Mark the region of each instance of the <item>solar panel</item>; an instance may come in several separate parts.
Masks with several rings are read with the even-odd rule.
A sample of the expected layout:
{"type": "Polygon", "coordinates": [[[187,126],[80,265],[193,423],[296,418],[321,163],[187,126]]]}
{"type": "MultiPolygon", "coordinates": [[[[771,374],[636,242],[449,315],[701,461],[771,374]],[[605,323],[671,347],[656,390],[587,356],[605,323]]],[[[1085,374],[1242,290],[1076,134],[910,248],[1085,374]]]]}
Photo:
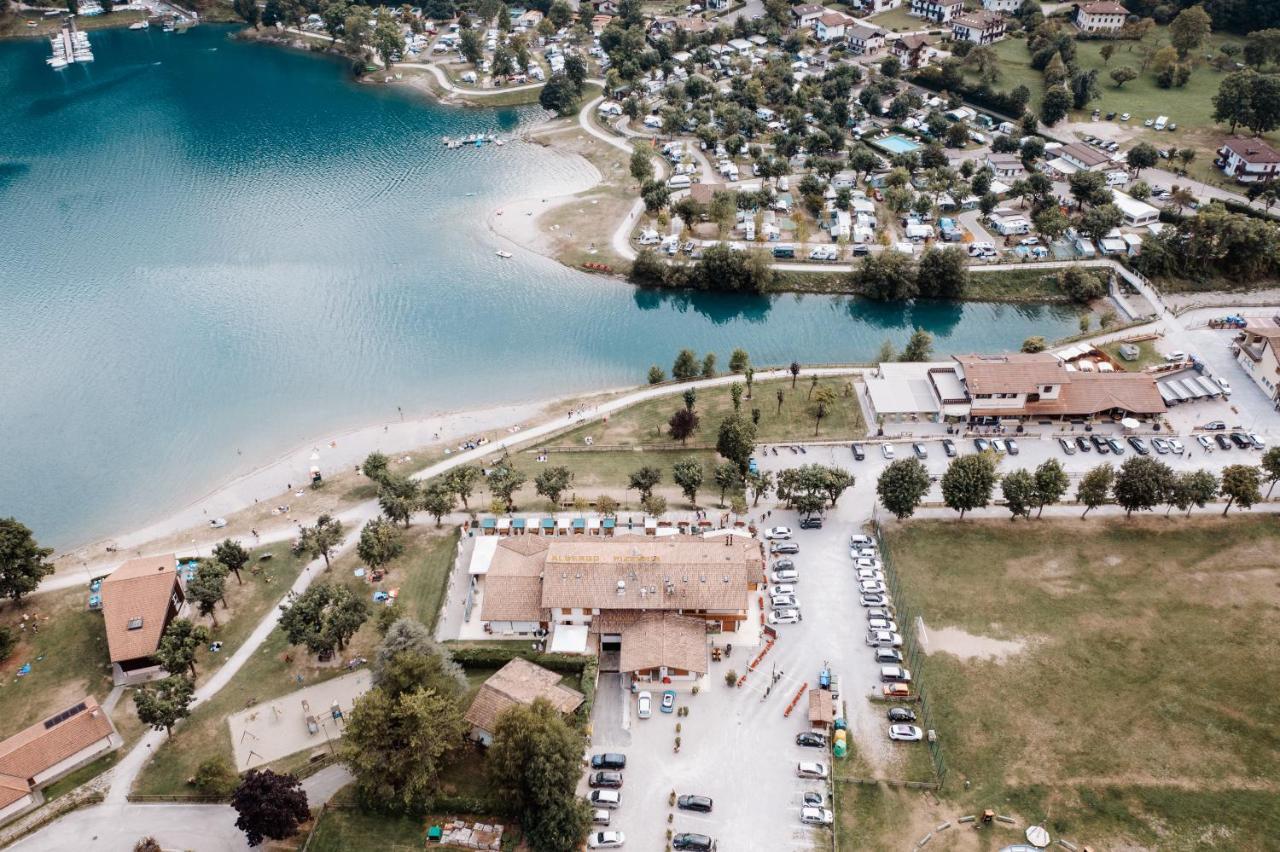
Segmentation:
{"type": "Polygon", "coordinates": [[[86,703],[82,702],[44,721],[44,728],[47,730],[88,709],[86,703]]]}

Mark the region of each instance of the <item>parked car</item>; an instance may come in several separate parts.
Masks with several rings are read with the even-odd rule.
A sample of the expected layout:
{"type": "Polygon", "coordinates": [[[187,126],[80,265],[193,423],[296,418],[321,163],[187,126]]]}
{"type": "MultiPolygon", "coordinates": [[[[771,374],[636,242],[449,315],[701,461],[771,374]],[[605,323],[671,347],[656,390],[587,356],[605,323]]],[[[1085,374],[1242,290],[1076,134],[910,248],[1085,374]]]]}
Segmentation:
{"type": "Polygon", "coordinates": [[[779,584],[770,587],[769,592],[771,598],[791,595],[795,595],[795,586],[788,584],[779,584]]]}
{"type": "Polygon", "coordinates": [[[228,526],[228,522],[225,518],[219,517],[210,520],[209,523],[210,528],[218,529],[228,526]]]}
{"type": "Polygon", "coordinates": [[[592,823],[600,825],[610,825],[611,811],[604,809],[594,809],[592,812],[592,823]]]}
{"type": "Polygon", "coordinates": [[[856,548],[875,547],[875,541],[869,536],[861,534],[855,534],[850,536],[849,545],[856,548]]]}
{"type": "Polygon", "coordinates": [[[623,772],[612,770],[593,772],[589,778],[589,786],[596,788],[620,789],[623,785],[623,772]]]}
{"type": "Polygon", "coordinates": [[[887,594],[861,594],[860,604],[864,607],[881,607],[888,606],[890,602],[887,594]]]}
{"type": "Polygon", "coordinates": [[[872,607],[866,609],[865,613],[868,618],[882,618],[891,619],[895,617],[892,609],[887,607],[872,607]]]}
{"type": "Polygon", "coordinates": [[[827,738],[819,732],[807,731],[796,735],[795,741],[797,746],[815,748],[827,748],[827,738]]]}
{"type": "Polygon", "coordinates": [[[1209,436],[1202,434],[1196,436],[1196,440],[1204,450],[1211,450],[1213,446],[1213,442],[1209,436]]]}
{"type": "Polygon", "coordinates": [[[592,756],[591,761],[591,767],[594,769],[609,769],[620,770],[626,768],[626,756],[618,753],[603,753],[592,756]]]}
{"type": "Polygon", "coordinates": [[[1144,441],[1138,436],[1128,436],[1128,442],[1139,455],[1147,455],[1151,452],[1144,441]]]}
{"type": "Polygon", "coordinates": [[[784,624],[798,624],[802,619],[799,609],[786,609],[784,610],[774,610],[770,612],[767,620],[769,624],[773,625],[784,624]]]}
{"type": "Polygon", "coordinates": [[[647,719],[651,717],[652,709],[652,693],[648,691],[641,691],[638,696],[638,710],[637,714],[639,719],[647,719]]]}
{"type": "Polygon", "coordinates": [[[662,713],[669,714],[674,712],[676,694],[674,690],[665,690],[663,693],[660,708],[662,713]]]}
{"type": "Polygon", "coordinates": [[[622,847],[625,843],[625,836],[622,831],[612,831],[593,832],[588,837],[588,847],[593,849],[598,848],[615,848],[622,847]]]}
{"type": "Polygon", "coordinates": [[[949,438],[944,438],[941,443],[945,456],[949,458],[953,458],[957,456],[957,450],[954,441],[949,438]]]}
{"type": "Polygon", "coordinates": [[[859,580],[859,586],[860,592],[864,594],[881,594],[886,592],[887,590],[883,582],[875,580],[859,580]]]}
{"type": "Polygon", "coordinates": [[[1161,437],[1155,437],[1151,439],[1151,444],[1156,453],[1160,455],[1168,454],[1170,452],[1171,448],[1168,441],[1161,437]]]}
{"type": "Polygon", "coordinates": [[[764,536],[766,540],[781,540],[790,539],[792,535],[792,531],[789,527],[783,526],[778,526],[767,529],[764,536]]]}
{"type": "Polygon", "coordinates": [[[1168,441],[1169,447],[1172,452],[1176,454],[1184,454],[1185,449],[1180,440],[1176,438],[1170,438],[1168,441]]]}
{"type": "Polygon", "coordinates": [[[1188,359],[1185,352],[1177,350],[1166,355],[1166,361],[1172,363],[1182,362],[1188,359]]]}
{"type": "Polygon", "coordinates": [[[799,552],[800,548],[797,543],[789,541],[774,543],[769,551],[773,554],[795,554],[799,552]]]}
{"type": "Polygon", "coordinates": [[[713,801],[710,797],[699,795],[682,795],[677,798],[677,806],[679,809],[692,811],[703,813],[708,813],[712,812],[713,806],[713,801]]]}
{"type": "Polygon", "coordinates": [[[802,805],[812,807],[820,807],[824,805],[823,793],[816,791],[804,791],[802,794],[802,805]]]}
{"type": "Polygon", "coordinates": [[[886,630],[892,632],[898,632],[898,627],[895,621],[879,618],[868,619],[868,630],[886,630]]]}
{"type": "Polygon", "coordinates": [[[589,803],[596,807],[608,809],[617,809],[620,805],[620,791],[609,789],[595,789],[590,794],[588,798],[589,803]]]}
{"type": "Polygon", "coordinates": [[[1235,446],[1242,449],[1252,449],[1252,444],[1245,433],[1236,431],[1230,434],[1230,439],[1235,446]]]}
{"type": "Polygon", "coordinates": [[[892,648],[876,648],[873,653],[875,662],[882,664],[900,664],[903,660],[903,655],[899,650],[892,648]]]}
{"type": "Polygon", "coordinates": [[[856,461],[861,461],[865,459],[865,451],[861,444],[855,443],[851,444],[852,455],[856,461]]]}
{"type": "Polygon", "coordinates": [[[1255,433],[1248,433],[1247,436],[1253,448],[1260,451],[1264,450],[1266,446],[1265,439],[1255,433]]]}
{"type": "Polygon", "coordinates": [[[770,576],[771,581],[775,583],[793,583],[798,582],[799,577],[797,571],[793,569],[779,569],[773,571],[770,576]]]}
{"type": "Polygon", "coordinates": [[[796,775],[803,778],[826,779],[828,776],[827,768],[823,763],[817,762],[799,762],[796,768],[796,775]]]}
{"type": "Polygon", "coordinates": [[[902,636],[898,633],[891,632],[886,630],[877,630],[875,631],[868,631],[866,638],[866,642],[869,646],[878,647],[883,647],[900,648],[903,643],[902,636]]]}
{"type": "Polygon", "coordinates": [[[772,564],[772,568],[775,570],[796,569],[796,566],[793,560],[784,558],[776,561],[772,564]]]}
{"type": "Polygon", "coordinates": [[[911,694],[909,684],[898,682],[897,683],[885,684],[882,688],[882,695],[887,698],[908,698],[911,694]]]}
{"type": "Polygon", "coordinates": [[[1076,446],[1079,451],[1083,453],[1086,453],[1090,451],[1092,447],[1090,440],[1084,436],[1078,436],[1075,440],[1076,446]]]}
{"type": "Polygon", "coordinates": [[[1005,454],[1006,450],[1006,445],[1004,439],[999,438],[995,438],[990,441],[990,446],[991,450],[998,454],[1005,454]]]}
{"type": "Polygon", "coordinates": [[[913,453],[917,459],[926,459],[928,456],[927,449],[923,443],[916,442],[912,444],[913,453]]]}
{"type": "Polygon", "coordinates": [[[883,458],[887,460],[893,460],[895,457],[895,453],[893,445],[887,442],[881,444],[881,450],[883,458]]]}
{"type": "Polygon", "coordinates": [[[892,722],[902,723],[915,722],[917,717],[914,711],[907,708],[895,707],[889,709],[887,713],[888,720],[892,722]]]}
{"type": "Polygon", "coordinates": [[[1018,455],[1020,451],[1016,440],[1011,438],[1005,440],[1005,446],[1009,455],[1018,455]]]}
{"type": "Polygon", "coordinates": [[[1075,443],[1066,437],[1059,437],[1058,440],[1063,453],[1069,456],[1076,454],[1077,450],[1075,443]]]}
{"type": "Polygon", "coordinates": [[[1224,421],[1212,421],[1205,424],[1202,428],[1206,431],[1225,431],[1227,427],[1224,421]]]}
{"type": "Polygon", "coordinates": [[[711,852],[717,847],[715,842],[710,836],[694,833],[681,833],[673,836],[671,842],[671,849],[676,850],[689,850],[689,852],[711,852]]]}
{"type": "Polygon", "coordinates": [[[1110,447],[1107,441],[1102,435],[1095,434],[1089,437],[1095,449],[1101,454],[1108,454],[1110,451],[1110,447]]]}
{"type": "Polygon", "coordinates": [[[830,809],[815,807],[803,807],[801,811],[800,820],[804,824],[825,826],[833,824],[833,813],[830,809]]]}
{"type": "Polygon", "coordinates": [[[1108,437],[1106,442],[1112,453],[1116,455],[1123,455],[1125,452],[1124,447],[1118,439],[1114,437],[1108,437]]]}
{"type": "Polygon", "coordinates": [[[799,523],[800,529],[821,529],[823,525],[823,519],[819,516],[812,516],[802,519],[799,523]]]}
{"type": "Polygon", "coordinates": [[[910,671],[896,665],[881,666],[880,677],[882,682],[900,682],[909,683],[913,679],[910,671]]]}
{"type": "Polygon", "coordinates": [[[890,725],[889,732],[889,738],[894,741],[915,742],[920,742],[923,738],[923,731],[918,727],[913,725],[901,724],[890,725]]]}
{"type": "Polygon", "coordinates": [[[860,568],[858,571],[858,577],[859,581],[868,580],[883,582],[885,578],[883,573],[880,569],[866,568],[860,568]]]}
{"type": "Polygon", "coordinates": [[[1213,437],[1219,448],[1223,450],[1231,450],[1231,442],[1224,433],[1218,433],[1213,437]]]}
{"type": "Polygon", "coordinates": [[[777,609],[798,608],[798,600],[795,595],[780,595],[776,596],[771,596],[770,603],[772,608],[777,609]]]}
{"type": "Polygon", "coordinates": [[[1219,385],[1226,396],[1230,396],[1232,392],[1231,386],[1228,380],[1221,377],[1214,377],[1214,381],[1219,385]]]}

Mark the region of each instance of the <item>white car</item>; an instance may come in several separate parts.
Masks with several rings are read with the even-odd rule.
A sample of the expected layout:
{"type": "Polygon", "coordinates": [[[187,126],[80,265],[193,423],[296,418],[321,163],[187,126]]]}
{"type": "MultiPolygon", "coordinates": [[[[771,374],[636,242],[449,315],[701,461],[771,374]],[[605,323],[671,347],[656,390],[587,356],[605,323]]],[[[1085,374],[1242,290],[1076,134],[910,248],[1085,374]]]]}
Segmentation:
{"type": "Polygon", "coordinates": [[[769,591],[770,597],[773,598],[796,594],[794,585],[784,584],[772,586],[769,591]]]}
{"type": "Polygon", "coordinates": [[[799,606],[798,601],[795,595],[780,595],[775,597],[771,597],[771,604],[772,608],[777,609],[795,608],[799,606]]]}
{"type": "Polygon", "coordinates": [[[1222,389],[1225,395],[1230,396],[1232,392],[1231,386],[1228,380],[1220,377],[1215,377],[1215,381],[1222,389]]]}
{"type": "Polygon", "coordinates": [[[895,457],[895,452],[892,444],[886,442],[881,445],[882,456],[887,460],[893,460],[895,457]]]}
{"type": "Polygon", "coordinates": [[[792,531],[789,527],[783,526],[771,527],[765,531],[765,538],[768,540],[781,540],[790,539],[792,535],[792,531]]]}
{"type": "Polygon", "coordinates": [[[874,539],[866,535],[860,534],[855,534],[850,536],[850,548],[866,548],[875,546],[874,539]]]}
{"type": "Polygon", "coordinates": [[[829,809],[817,807],[803,807],[801,811],[800,820],[804,824],[825,826],[833,824],[833,812],[829,809]]]}
{"type": "Polygon", "coordinates": [[[651,717],[652,711],[652,693],[648,691],[641,691],[638,696],[638,718],[643,719],[647,719],[651,717]]]}
{"type": "Polygon", "coordinates": [[[619,831],[603,831],[591,833],[588,838],[588,847],[593,849],[600,848],[615,848],[622,847],[625,843],[625,836],[623,832],[619,831]]]}
{"type": "Polygon", "coordinates": [[[869,546],[861,546],[856,549],[857,558],[868,558],[872,559],[876,558],[877,554],[875,547],[869,546]]]}
{"type": "Polygon", "coordinates": [[[799,609],[786,609],[784,610],[775,610],[771,611],[767,620],[770,625],[782,624],[797,624],[802,620],[799,609]]]}
{"type": "Polygon", "coordinates": [[[772,572],[770,576],[771,581],[775,583],[797,583],[799,576],[797,571],[793,569],[779,569],[772,572]]]}
{"type": "Polygon", "coordinates": [[[228,525],[228,521],[224,518],[219,517],[210,520],[209,523],[210,528],[218,529],[226,527],[228,525]]]}
{"type": "Polygon", "coordinates": [[[897,648],[901,647],[903,643],[902,636],[898,633],[885,630],[872,630],[867,632],[866,641],[867,645],[875,647],[890,647],[897,648]]]}
{"type": "Polygon", "coordinates": [[[817,762],[799,762],[796,768],[796,775],[803,778],[826,779],[828,776],[827,770],[824,764],[817,762]]]}
{"type": "Polygon", "coordinates": [[[868,618],[868,629],[872,630],[881,631],[898,632],[898,627],[894,621],[883,618],[868,618]]]}
{"type": "Polygon", "coordinates": [[[859,580],[859,586],[861,593],[882,593],[887,590],[883,582],[876,580],[859,580]]]}
{"type": "Polygon", "coordinates": [[[872,557],[858,556],[854,561],[855,566],[861,569],[866,568],[876,569],[881,567],[881,563],[876,559],[872,557]]]}
{"type": "Polygon", "coordinates": [[[858,577],[859,581],[868,580],[875,581],[883,583],[885,578],[882,570],[863,568],[858,570],[858,577]]]}
{"type": "Polygon", "coordinates": [[[1173,438],[1169,438],[1168,442],[1172,452],[1178,454],[1183,454],[1185,451],[1185,447],[1179,439],[1173,438]]]}
{"type": "Polygon", "coordinates": [[[911,672],[897,665],[886,665],[881,667],[880,677],[882,682],[897,682],[910,683],[912,679],[911,672]]]}
{"type": "Polygon", "coordinates": [[[889,732],[889,738],[894,741],[913,742],[920,742],[923,738],[923,732],[919,727],[911,725],[900,724],[890,725],[889,732]]]}
{"type": "Polygon", "coordinates": [[[1185,361],[1187,357],[1186,353],[1179,350],[1169,353],[1166,357],[1165,361],[1172,363],[1185,361]]]}

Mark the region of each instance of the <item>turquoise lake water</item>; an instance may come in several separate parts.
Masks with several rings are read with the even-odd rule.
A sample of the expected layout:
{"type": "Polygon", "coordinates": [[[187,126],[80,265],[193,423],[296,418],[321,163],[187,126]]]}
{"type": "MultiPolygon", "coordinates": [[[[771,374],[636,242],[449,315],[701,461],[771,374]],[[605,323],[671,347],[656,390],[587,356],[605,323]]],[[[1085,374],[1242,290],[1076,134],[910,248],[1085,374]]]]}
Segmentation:
{"type": "Polygon", "coordinates": [[[409,415],[642,382],[650,363],[669,365],[679,347],[718,351],[723,364],[735,345],[747,348],[757,363],[845,361],[872,357],[885,338],[901,344],[917,324],[937,334],[939,353],[1016,347],[1027,335],[1065,336],[1076,327],[1071,310],[986,304],[894,306],[833,297],[752,297],[648,292],[576,272],[522,251],[504,262],[482,219],[508,198],[554,193],[577,173],[568,157],[531,144],[448,151],[439,139],[479,132],[512,133],[544,116],[538,108],[466,109],[438,106],[410,93],[356,85],[337,61],[229,39],[227,28],[203,26],[181,35],[123,30],[90,34],[97,62],[56,72],[46,67],[47,41],[0,43],[0,442],[0,516],[16,515],[53,546],[67,546],[139,525],[189,502],[220,483],[330,430],[388,421],[400,405],[409,415]]]}

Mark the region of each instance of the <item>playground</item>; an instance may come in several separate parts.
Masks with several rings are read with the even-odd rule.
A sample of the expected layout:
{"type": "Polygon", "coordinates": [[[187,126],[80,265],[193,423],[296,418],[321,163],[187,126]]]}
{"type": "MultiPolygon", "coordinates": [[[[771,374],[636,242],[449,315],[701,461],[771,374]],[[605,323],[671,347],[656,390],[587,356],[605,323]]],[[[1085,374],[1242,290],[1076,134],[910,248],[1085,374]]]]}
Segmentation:
{"type": "Polygon", "coordinates": [[[334,745],[341,738],[346,714],[350,713],[355,699],[368,691],[371,685],[371,675],[368,669],[359,669],[353,673],[302,689],[272,700],[252,705],[228,718],[234,753],[236,770],[240,772],[267,764],[300,751],[334,745]]]}

